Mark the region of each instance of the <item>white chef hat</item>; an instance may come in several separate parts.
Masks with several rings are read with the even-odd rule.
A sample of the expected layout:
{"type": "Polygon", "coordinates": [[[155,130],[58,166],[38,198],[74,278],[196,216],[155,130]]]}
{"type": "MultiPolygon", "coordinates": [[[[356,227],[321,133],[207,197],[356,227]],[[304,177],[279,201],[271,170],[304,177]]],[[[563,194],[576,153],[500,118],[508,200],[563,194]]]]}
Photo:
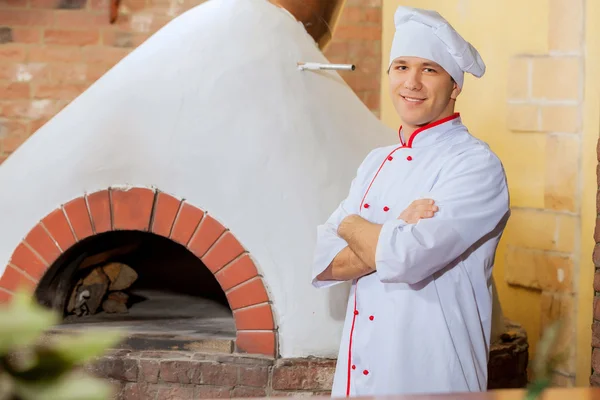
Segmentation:
{"type": "Polygon", "coordinates": [[[483,76],[486,67],[478,51],[468,42],[438,13],[434,11],[400,6],[397,10],[394,18],[396,30],[391,48],[388,69],[394,59],[403,56],[410,56],[424,58],[435,62],[447,71],[454,79],[461,88],[464,81],[464,72],[470,73],[477,77],[483,76]]]}

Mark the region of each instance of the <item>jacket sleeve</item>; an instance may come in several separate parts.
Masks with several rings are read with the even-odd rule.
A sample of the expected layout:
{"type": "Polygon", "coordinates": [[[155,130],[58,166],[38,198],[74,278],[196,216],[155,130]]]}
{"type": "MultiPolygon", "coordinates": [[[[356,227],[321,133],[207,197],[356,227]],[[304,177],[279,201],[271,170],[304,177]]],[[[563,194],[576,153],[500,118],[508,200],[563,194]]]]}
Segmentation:
{"type": "Polygon", "coordinates": [[[389,221],[383,224],[379,237],[375,256],[377,275],[382,282],[396,282],[415,284],[444,268],[461,255],[483,237],[493,231],[509,212],[509,197],[504,170],[498,158],[486,147],[453,157],[445,166],[427,197],[434,200],[439,209],[433,218],[420,220],[415,224],[408,224],[399,219],[389,221]]]}
{"type": "Polygon", "coordinates": [[[312,276],[312,283],[314,287],[321,288],[329,287],[343,282],[340,281],[320,281],[315,278],[326,269],[339,252],[348,246],[347,242],[337,234],[337,230],[341,222],[346,216],[359,213],[361,197],[360,186],[358,182],[362,180],[366,163],[370,155],[369,154],[358,169],[355,177],[351,183],[348,195],[339,205],[325,222],[317,227],[317,236],[316,245],[313,257],[312,276]]]}

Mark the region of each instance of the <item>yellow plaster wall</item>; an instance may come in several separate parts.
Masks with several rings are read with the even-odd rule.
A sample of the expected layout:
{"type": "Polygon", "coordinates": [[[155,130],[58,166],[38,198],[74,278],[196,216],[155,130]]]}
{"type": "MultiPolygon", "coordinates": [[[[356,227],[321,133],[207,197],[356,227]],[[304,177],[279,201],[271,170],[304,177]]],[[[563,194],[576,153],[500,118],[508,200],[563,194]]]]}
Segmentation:
{"type": "Polygon", "coordinates": [[[585,24],[585,40],[584,44],[585,56],[584,68],[585,72],[584,90],[583,123],[582,191],[581,230],[581,258],[580,275],[578,280],[579,294],[577,317],[577,386],[583,386],[588,384],[587,376],[591,368],[590,344],[592,336],[591,324],[594,293],[592,282],[594,278],[594,266],[589,255],[594,247],[595,242],[593,236],[597,215],[597,201],[598,179],[596,169],[598,165],[598,157],[596,149],[600,128],[600,65],[600,44],[596,38],[600,38],[600,2],[587,0],[585,4],[584,20],[585,24]]]}
{"type": "Polygon", "coordinates": [[[486,75],[480,80],[468,75],[457,108],[471,132],[488,143],[503,161],[509,182],[513,214],[500,245],[494,274],[504,315],[524,326],[529,336],[533,357],[542,328],[553,320],[562,316],[567,322],[567,342],[573,350],[571,360],[558,370],[556,385],[587,385],[590,373],[590,357],[593,287],[593,265],[591,259],[596,208],[596,166],[595,143],[598,137],[598,78],[584,71],[599,67],[597,50],[587,47],[587,59],[584,55],[584,37],[600,37],[599,27],[600,5],[580,0],[383,0],[382,77],[381,120],[395,129],[400,122],[390,101],[385,72],[394,31],[393,17],[396,6],[403,5],[434,9],[446,17],[480,52],[487,65],[486,75]],[[584,15],[588,21],[583,32],[584,15]]]}

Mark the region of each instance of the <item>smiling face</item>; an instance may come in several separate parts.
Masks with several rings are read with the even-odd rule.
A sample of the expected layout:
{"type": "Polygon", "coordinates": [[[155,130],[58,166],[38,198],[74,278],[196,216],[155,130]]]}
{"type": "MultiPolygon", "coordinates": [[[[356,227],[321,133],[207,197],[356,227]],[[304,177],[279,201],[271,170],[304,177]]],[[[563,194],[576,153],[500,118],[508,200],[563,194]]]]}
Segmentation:
{"type": "Polygon", "coordinates": [[[451,116],[454,112],[455,101],[461,90],[449,74],[439,65],[429,60],[415,57],[399,57],[392,62],[389,72],[389,87],[393,104],[403,123],[403,131],[408,134],[420,127],[432,122],[451,116]]]}

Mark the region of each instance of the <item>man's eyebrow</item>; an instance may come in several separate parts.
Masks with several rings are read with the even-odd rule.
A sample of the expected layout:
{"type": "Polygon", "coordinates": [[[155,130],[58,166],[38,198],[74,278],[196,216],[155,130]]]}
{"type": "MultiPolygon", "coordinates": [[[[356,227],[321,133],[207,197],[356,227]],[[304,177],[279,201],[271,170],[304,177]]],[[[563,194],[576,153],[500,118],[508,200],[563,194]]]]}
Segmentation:
{"type": "MultiPolygon", "coordinates": [[[[431,62],[426,62],[428,61],[420,63],[421,68],[422,67],[428,67],[436,69],[442,68],[437,63],[431,62]]],[[[394,60],[392,63],[392,65],[406,65],[408,64],[407,61],[403,60],[394,60]]]]}
{"type": "Polygon", "coordinates": [[[438,64],[429,62],[425,62],[421,64],[425,67],[430,67],[436,69],[440,68],[440,66],[438,64]]]}

